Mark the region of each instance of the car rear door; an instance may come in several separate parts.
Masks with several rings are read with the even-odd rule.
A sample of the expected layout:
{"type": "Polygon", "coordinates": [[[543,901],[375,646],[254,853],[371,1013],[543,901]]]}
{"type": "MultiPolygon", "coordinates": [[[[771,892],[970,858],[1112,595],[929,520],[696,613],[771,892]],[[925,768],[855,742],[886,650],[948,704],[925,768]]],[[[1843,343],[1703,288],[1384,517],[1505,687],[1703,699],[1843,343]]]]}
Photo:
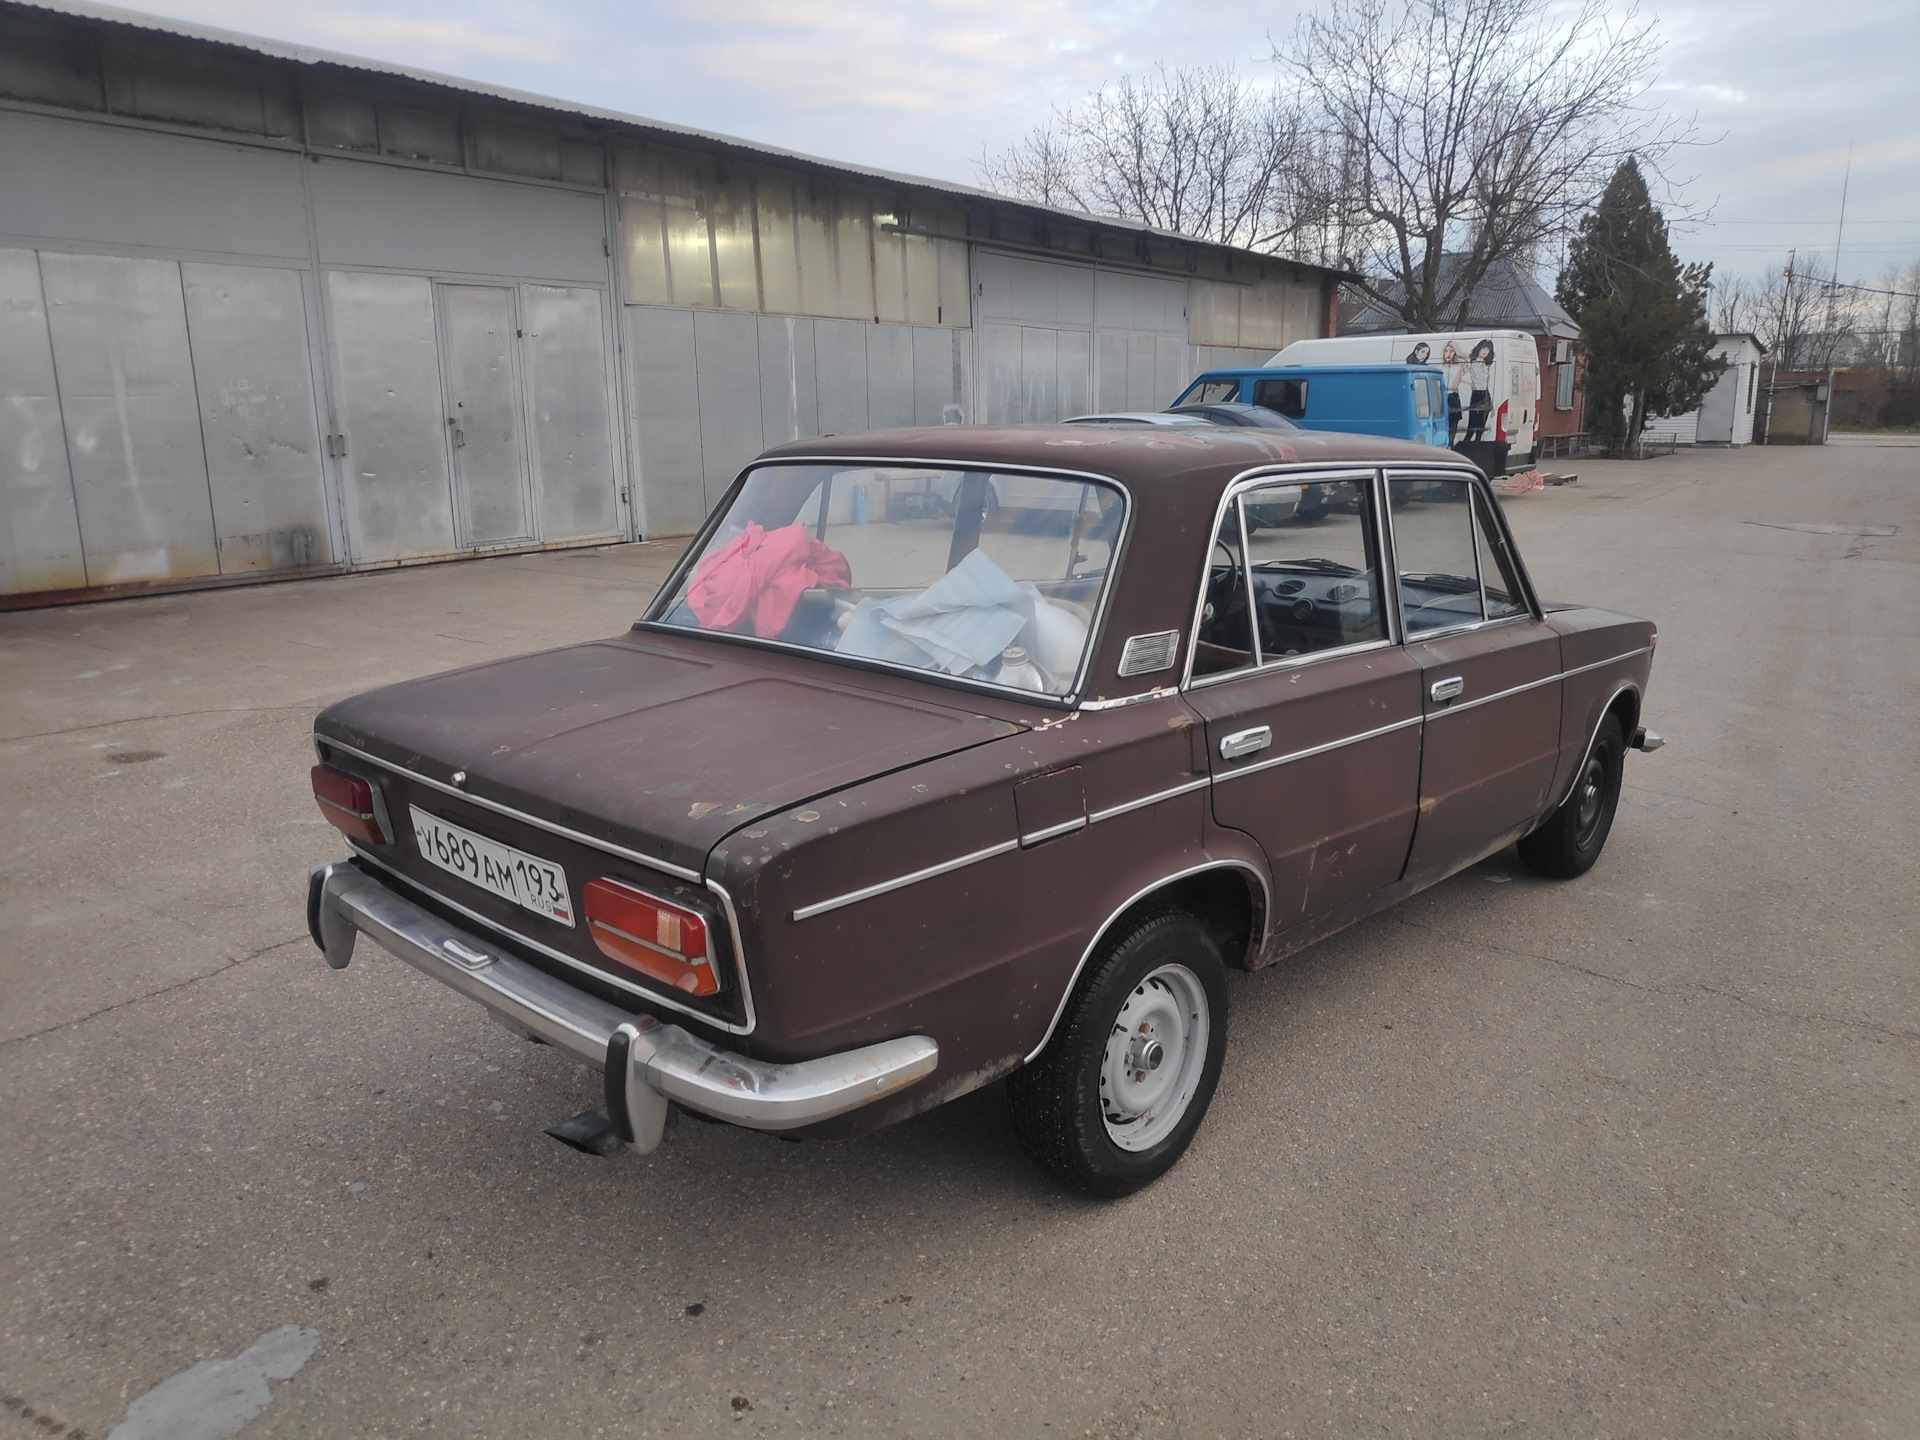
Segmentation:
{"type": "Polygon", "coordinates": [[[1424,723],[1418,823],[1407,868],[1409,879],[1445,873],[1495,850],[1527,830],[1547,807],[1557,762],[1562,698],[1560,638],[1536,613],[1485,482],[1460,475],[1388,472],[1396,585],[1407,654],[1419,666],[1424,723]]]}
{"type": "Polygon", "coordinates": [[[1313,518],[1242,530],[1242,509],[1271,514],[1281,509],[1270,492],[1294,491],[1305,477],[1297,474],[1252,484],[1232,498],[1220,530],[1196,639],[1188,700],[1205,721],[1215,823],[1253,835],[1269,858],[1275,931],[1283,933],[1363,897],[1399,878],[1414,828],[1422,716],[1419,666],[1393,641],[1377,477],[1369,472],[1311,476],[1329,506],[1313,518]]]}

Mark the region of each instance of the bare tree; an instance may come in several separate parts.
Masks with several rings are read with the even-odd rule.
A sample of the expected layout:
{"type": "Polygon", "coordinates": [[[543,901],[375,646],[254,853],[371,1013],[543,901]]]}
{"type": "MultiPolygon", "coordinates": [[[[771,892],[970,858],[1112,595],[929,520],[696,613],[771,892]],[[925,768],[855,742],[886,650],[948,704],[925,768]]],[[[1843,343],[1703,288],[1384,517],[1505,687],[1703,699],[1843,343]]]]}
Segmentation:
{"type": "Polygon", "coordinates": [[[1571,14],[1549,0],[1332,0],[1325,8],[1302,17],[1289,44],[1274,49],[1315,116],[1325,149],[1345,157],[1345,173],[1328,200],[1333,228],[1351,240],[1349,263],[1369,278],[1355,287],[1420,331],[1464,324],[1474,289],[1498,260],[1529,257],[1547,238],[1566,231],[1628,155],[1652,169],[1693,131],[1644,105],[1659,49],[1654,23],[1596,0],[1583,0],[1571,14]]]}
{"type": "Polygon", "coordinates": [[[1742,276],[1734,276],[1712,283],[1711,290],[1711,322],[1716,334],[1756,333],[1756,287],[1752,281],[1742,276]]]}
{"type": "Polygon", "coordinates": [[[1328,167],[1316,153],[1316,139],[1297,108],[1287,103],[1274,87],[1250,84],[1224,66],[1158,69],[1146,78],[1124,78],[1055,115],[999,155],[984,154],[978,166],[983,185],[1039,203],[1138,220],[1151,226],[1222,243],[1271,249],[1324,246],[1317,222],[1326,213],[1325,186],[1337,183],[1338,164],[1328,167]]]}

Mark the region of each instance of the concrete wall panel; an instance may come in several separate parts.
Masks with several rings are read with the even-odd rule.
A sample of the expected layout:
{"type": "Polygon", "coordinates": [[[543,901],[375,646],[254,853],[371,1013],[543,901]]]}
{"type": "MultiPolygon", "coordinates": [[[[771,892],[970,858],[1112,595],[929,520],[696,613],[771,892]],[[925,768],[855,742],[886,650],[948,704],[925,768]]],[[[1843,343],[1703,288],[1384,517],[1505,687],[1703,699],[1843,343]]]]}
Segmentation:
{"type": "Polygon", "coordinates": [[[696,378],[694,319],[692,312],[652,307],[628,307],[626,311],[629,341],[633,415],[638,443],[639,480],[643,503],[640,525],[645,536],[689,534],[705,516],[699,399],[696,378]]]}
{"type": "Polygon", "coordinates": [[[220,566],[222,574],[326,563],[334,558],[327,513],[301,272],[266,267],[185,263],[181,271],[220,566]]]}
{"type": "Polygon", "coordinates": [[[0,249],[0,594],[83,587],[87,581],[37,256],[30,250],[0,249]]]}
{"type": "Polygon", "coordinates": [[[913,359],[913,329],[904,325],[874,324],[865,327],[866,368],[868,379],[868,426],[875,429],[912,426],[915,419],[913,359]]]}
{"type": "Polygon", "coordinates": [[[814,320],[805,317],[763,316],[758,320],[762,439],[764,448],[819,434],[817,398],[815,388],[815,355],[814,320]]]}
{"type": "Polygon", "coordinates": [[[864,330],[868,327],[852,320],[816,320],[815,325],[815,354],[820,433],[825,434],[850,433],[869,429],[868,384],[864,330]]]}
{"type": "Polygon", "coordinates": [[[42,253],[41,268],[89,584],[99,585],[216,575],[219,567],[179,266],[167,260],[42,253]]]}
{"type": "Polygon", "coordinates": [[[750,314],[699,312],[693,316],[702,462],[702,515],[716,503],[742,467],[763,449],[757,322],[750,314]]]}
{"type": "Polygon", "coordinates": [[[607,274],[604,203],[597,195],[328,157],[311,168],[319,258],[326,264],[604,284],[607,274]]]}
{"type": "Polygon", "coordinates": [[[310,251],[297,155],[250,147],[0,110],[0,235],[69,244],[164,249],[304,260],[310,251]]]}
{"type": "Polygon", "coordinates": [[[913,424],[926,426],[946,423],[946,406],[959,405],[964,418],[967,401],[966,359],[970,354],[970,335],[955,329],[920,328],[913,331],[914,399],[913,424]]]}

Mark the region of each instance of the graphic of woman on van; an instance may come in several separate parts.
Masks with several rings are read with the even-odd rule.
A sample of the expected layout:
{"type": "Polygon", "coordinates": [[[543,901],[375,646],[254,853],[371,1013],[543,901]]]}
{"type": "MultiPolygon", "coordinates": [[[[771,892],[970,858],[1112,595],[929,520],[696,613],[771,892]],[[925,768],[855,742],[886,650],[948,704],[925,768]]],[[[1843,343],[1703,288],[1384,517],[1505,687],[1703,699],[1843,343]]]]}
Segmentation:
{"type": "Polygon", "coordinates": [[[1466,442],[1475,442],[1483,439],[1487,420],[1491,409],[1491,383],[1495,354],[1491,340],[1483,339],[1473,347],[1468,364],[1471,389],[1468,406],[1466,442]]]}
{"type": "Polygon", "coordinates": [[[1458,437],[1462,415],[1462,406],[1459,387],[1467,361],[1453,342],[1448,340],[1443,347],[1441,363],[1445,370],[1448,429],[1448,442],[1451,446],[1458,437]]]}
{"type": "Polygon", "coordinates": [[[1407,355],[1405,363],[1409,365],[1424,365],[1428,363],[1431,351],[1429,343],[1423,341],[1416,343],[1411,352],[1407,355]]]}

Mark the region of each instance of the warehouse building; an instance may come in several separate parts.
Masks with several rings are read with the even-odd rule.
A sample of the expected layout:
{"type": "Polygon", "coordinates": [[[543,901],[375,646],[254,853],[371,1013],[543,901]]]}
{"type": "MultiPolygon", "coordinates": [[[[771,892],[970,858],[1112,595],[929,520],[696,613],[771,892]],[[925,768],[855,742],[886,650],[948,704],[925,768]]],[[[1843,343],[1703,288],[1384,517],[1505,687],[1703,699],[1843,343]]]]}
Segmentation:
{"type": "Polygon", "coordinates": [[[688,533],[748,459],[788,439],[898,425],[1048,421],[1091,410],[1164,407],[1199,368],[1261,362],[1291,340],[1330,333],[1338,273],[930,181],[801,156],[737,139],[85,3],[0,3],[0,606],[688,533]]]}

